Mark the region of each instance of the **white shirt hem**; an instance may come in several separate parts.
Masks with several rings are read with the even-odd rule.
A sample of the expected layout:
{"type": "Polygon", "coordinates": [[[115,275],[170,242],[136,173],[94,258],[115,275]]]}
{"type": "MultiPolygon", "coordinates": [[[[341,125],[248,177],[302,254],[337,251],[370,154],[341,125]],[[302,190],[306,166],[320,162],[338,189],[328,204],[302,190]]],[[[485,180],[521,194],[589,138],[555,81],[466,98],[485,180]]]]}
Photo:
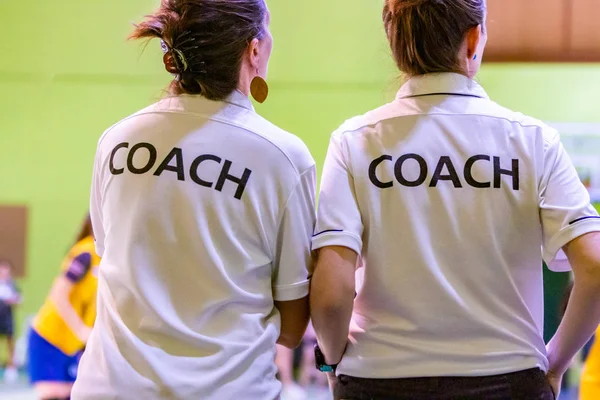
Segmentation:
{"type": "Polygon", "coordinates": [[[309,292],[310,280],[305,281],[301,282],[290,285],[280,286],[273,286],[274,298],[275,301],[291,301],[301,299],[308,296],[309,292]]]}
{"type": "Polygon", "coordinates": [[[552,262],[559,250],[573,240],[579,237],[592,232],[600,232],[600,219],[594,219],[585,220],[572,225],[563,230],[551,240],[550,244],[544,252],[544,260],[548,264],[552,262]]]}
{"type": "Polygon", "coordinates": [[[345,375],[358,378],[371,379],[392,379],[415,378],[440,377],[475,377],[492,376],[513,373],[535,368],[538,368],[546,374],[547,368],[544,363],[537,359],[533,358],[528,358],[519,363],[514,362],[492,367],[483,365],[476,368],[472,365],[471,368],[456,366],[452,366],[452,368],[444,368],[439,366],[423,364],[418,367],[407,366],[404,368],[384,369],[371,369],[367,365],[359,369],[346,367],[343,360],[337,371],[337,375],[345,375]]]}
{"type": "Polygon", "coordinates": [[[347,232],[329,232],[320,235],[312,239],[312,249],[315,250],[325,247],[334,246],[339,246],[346,247],[354,251],[358,254],[361,254],[362,248],[362,240],[354,234],[347,232]]]}

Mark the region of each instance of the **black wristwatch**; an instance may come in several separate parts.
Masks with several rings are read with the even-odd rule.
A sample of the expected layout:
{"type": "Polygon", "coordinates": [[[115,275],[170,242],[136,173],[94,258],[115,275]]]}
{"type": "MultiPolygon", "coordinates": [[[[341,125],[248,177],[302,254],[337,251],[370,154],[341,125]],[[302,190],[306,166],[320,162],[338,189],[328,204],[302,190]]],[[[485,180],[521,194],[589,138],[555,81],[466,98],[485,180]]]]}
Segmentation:
{"type": "Polygon", "coordinates": [[[325,360],[325,356],[324,355],[317,344],[315,344],[314,347],[315,359],[316,369],[322,372],[335,372],[337,368],[338,364],[332,365],[327,364],[325,360]]]}

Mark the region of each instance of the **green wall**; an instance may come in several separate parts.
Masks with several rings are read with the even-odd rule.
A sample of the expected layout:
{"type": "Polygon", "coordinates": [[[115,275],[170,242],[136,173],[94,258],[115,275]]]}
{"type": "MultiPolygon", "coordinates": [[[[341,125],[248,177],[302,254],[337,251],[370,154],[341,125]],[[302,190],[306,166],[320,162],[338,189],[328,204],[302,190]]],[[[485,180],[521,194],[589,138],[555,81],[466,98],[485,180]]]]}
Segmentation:
{"type": "MultiPolygon", "coordinates": [[[[99,1],[59,0],[52,1],[21,0],[0,2],[0,21],[4,38],[0,43],[0,153],[0,203],[24,203],[30,206],[27,265],[28,277],[21,282],[26,297],[20,313],[33,314],[43,301],[87,206],[91,165],[97,139],[106,128],[123,117],[160,98],[170,76],[163,70],[158,42],[152,43],[143,54],[140,45],[124,41],[132,24],[158,4],[158,0],[99,1]]],[[[271,97],[266,104],[257,107],[258,111],[284,128],[301,136],[310,147],[318,164],[322,164],[330,132],[346,118],[375,107],[392,98],[400,83],[389,54],[381,26],[380,1],[352,2],[351,8],[345,0],[306,0],[300,1],[270,0],[275,48],[270,68],[271,97]]],[[[546,120],[600,122],[600,67],[596,65],[486,65],[479,78],[494,99],[504,105],[546,120]]]]}

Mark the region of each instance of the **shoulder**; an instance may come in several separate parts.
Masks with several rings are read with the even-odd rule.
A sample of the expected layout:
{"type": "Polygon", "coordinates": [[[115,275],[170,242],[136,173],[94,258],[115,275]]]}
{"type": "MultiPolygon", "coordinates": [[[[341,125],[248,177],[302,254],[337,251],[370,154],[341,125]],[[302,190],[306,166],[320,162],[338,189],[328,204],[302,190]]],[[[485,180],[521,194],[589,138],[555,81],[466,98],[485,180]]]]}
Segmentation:
{"type": "Polygon", "coordinates": [[[546,123],[540,120],[522,113],[511,110],[492,101],[488,101],[485,106],[486,110],[482,114],[486,114],[490,117],[500,119],[519,127],[524,131],[533,134],[540,135],[545,143],[548,144],[553,143],[559,140],[559,134],[557,130],[551,127],[546,123]]]}
{"type": "Polygon", "coordinates": [[[80,281],[91,271],[94,264],[95,254],[93,238],[89,236],[78,242],[72,247],[63,265],[63,270],[67,278],[73,282],[76,283],[80,281]]]}
{"type": "Polygon", "coordinates": [[[297,136],[282,129],[256,113],[249,113],[249,118],[241,127],[260,137],[265,143],[269,149],[267,150],[268,154],[277,158],[281,158],[283,162],[287,163],[299,174],[301,174],[316,164],[308,148],[302,139],[297,136]]]}
{"type": "Polygon", "coordinates": [[[76,243],[73,247],[71,251],[74,253],[86,253],[93,252],[95,246],[94,244],[94,240],[92,236],[88,236],[76,243]]]}
{"type": "MultiPolygon", "coordinates": [[[[160,109],[160,101],[136,112],[122,119],[115,123],[103,132],[98,141],[98,148],[102,148],[101,147],[106,138],[112,135],[118,135],[118,132],[125,128],[126,129],[131,129],[133,124],[138,124],[143,125],[142,123],[145,119],[140,117],[150,116],[161,110],[160,109]]],[[[148,123],[153,123],[148,117],[148,123]]]]}
{"type": "Polygon", "coordinates": [[[78,242],[71,248],[67,257],[67,266],[72,263],[75,262],[85,265],[91,265],[93,257],[95,253],[94,242],[93,238],[90,236],[85,238],[78,242]]]}
{"type": "Polygon", "coordinates": [[[371,131],[381,122],[389,119],[399,117],[398,107],[394,107],[393,103],[389,103],[365,113],[364,114],[353,117],[347,120],[333,133],[332,138],[340,139],[346,136],[351,136],[359,134],[363,134],[371,131]]]}

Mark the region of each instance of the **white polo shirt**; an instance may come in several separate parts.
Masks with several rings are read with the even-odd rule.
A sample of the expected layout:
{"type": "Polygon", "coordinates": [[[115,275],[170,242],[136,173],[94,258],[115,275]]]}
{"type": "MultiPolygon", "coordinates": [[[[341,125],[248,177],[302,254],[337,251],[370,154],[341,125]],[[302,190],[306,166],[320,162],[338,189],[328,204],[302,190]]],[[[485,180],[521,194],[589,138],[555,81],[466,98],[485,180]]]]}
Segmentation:
{"type": "Polygon", "coordinates": [[[170,97],[120,122],[108,130],[100,140],[96,156],[91,202],[91,213],[98,251],[102,258],[99,277],[97,321],[83,358],[72,398],[78,399],[191,399],[276,399],[281,387],[275,376],[275,343],[280,333],[280,317],[273,301],[290,301],[307,296],[311,261],[310,243],[315,221],[315,164],[307,148],[300,139],[278,128],[256,114],[249,99],[235,91],[225,102],[213,102],[198,96],[170,97]]]}
{"type": "Polygon", "coordinates": [[[413,78],[404,85],[393,102],[347,122],[333,134],[323,173],[316,230],[312,249],[328,246],[345,246],[354,250],[363,257],[364,270],[354,307],[348,348],[337,373],[366,378],[390,378],[440,376],[475,376],[501,374],[536,367],[547,370],[548,365],[542,333],[543,318],[542,247],[545,260],[550,261],[561,247],[582,234],[600,230],[599,216],[590,205],[590,199],[560,141],[557,132],[540,122],[496,105],[476,82],[458,74],[441,74],[413,78]]]}

